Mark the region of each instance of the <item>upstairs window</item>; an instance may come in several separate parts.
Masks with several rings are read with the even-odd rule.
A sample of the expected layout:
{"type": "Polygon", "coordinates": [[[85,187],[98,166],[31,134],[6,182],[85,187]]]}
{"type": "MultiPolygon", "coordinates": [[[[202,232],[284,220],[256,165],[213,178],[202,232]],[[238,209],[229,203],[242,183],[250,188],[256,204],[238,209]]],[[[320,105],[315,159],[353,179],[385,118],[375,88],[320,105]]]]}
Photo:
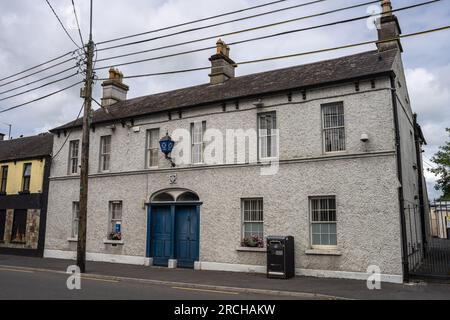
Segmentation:
{"type": "Polygon", "coordinates": [[[109,135],[107,136],[103,136],[101,137],[100,146],[100,170],[101,172],[108,171],[110,170],[110,166],[111,146],[111,136],[109,135]]]}
{"type": "Polygon", "coordinates": [[[0,176],[0,193],[6,193],[7,184],[8,170],[8,166],[3,166],[1,167],[0,176]]]}
{"type": "Polygon", "coordinates": [[[345,138],[344,115],[344,111],[343,102],[322,105],[322,122],[323,136],[324,152],[332,152],[345,151],[345,138]]]}
{"type": "Polygon", "coordinates": [[[192,164],[200,164],[204,162],[203,152],[204,150],[204,134],[206,130],[206,121],[202,121],[204,122],[199,122],[191,123],[191,158],[192,164]]]}
{"type": "Polygon", "coordinates": [[[79,163],[79,140],[75,140],[70,142],[69,149],[69,174],[76,174],[78,173],[79,163]]]}
{"type": "Polygon", "coordinates": [[[30,188],[31,172],[32,164],[30,163],[25,163],[23,168],[22,187],[22,192],[30,192],[30,188]]]}
{"type": "Polygon", "coordinates": [[[259,129],[258,133],[259,151],[259,158],[264,159],[278,157],[278,146],[277,123],[276,112],[271,112],[269,113],[262,113],[258,115],[258,123],[259,129]]]}
{"type": "Polygon", "coordinates": [[[150,168],[154,167],[158,167],[159,163],[159,150],[160,130],[158,129],[150,129],[152,130],[147,130],[147,167],[150,168]]]}

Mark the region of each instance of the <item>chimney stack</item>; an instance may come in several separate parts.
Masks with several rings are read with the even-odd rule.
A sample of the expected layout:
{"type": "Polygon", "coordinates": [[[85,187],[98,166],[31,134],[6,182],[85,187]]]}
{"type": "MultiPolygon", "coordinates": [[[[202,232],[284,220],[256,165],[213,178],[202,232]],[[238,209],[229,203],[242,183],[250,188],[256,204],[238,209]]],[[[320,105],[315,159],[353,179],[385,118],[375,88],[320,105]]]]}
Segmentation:
{"type": "Polygon", "coordinates": [[[397,49],[403,52],[403,49],[400,41],[401,40],[397,38],[401,35],[401,29],[397,18],[392,12],[392,5],[390,0],[381,0],[382,13],[379,21],[378,38],[379,42],[377,42],[378,51],[380,52],[395,49],[397,49]],[[394,39],[396,40],[386,41],[390,39],[394,39]]]}
{"type": "Polygon", "coordinates": [[[235,78],[235,71],[236,65],[234,61],[229,57],[230,49],[220,38],[216,44],[216,53],[208,59],[211,61],[211,72],[209,75],[211,84],[221,84],[231,78],[235,78]]]}
{"type": "Polygon", "coordinates": [[[109,106],[117,102],[126,100],[127,94],[129,87],[123,83],[123,74],[118,69],[110,68],[109,73],[109,79],[102,83],[103,91],[103,97],[101,98],[101,102],[102,106],[109,106]]]}
{"type": "Polygon", "coordinates": [[[0,134],[0,141],[3,141],[5,136],[5,134],[1,133],[0,134]]]}

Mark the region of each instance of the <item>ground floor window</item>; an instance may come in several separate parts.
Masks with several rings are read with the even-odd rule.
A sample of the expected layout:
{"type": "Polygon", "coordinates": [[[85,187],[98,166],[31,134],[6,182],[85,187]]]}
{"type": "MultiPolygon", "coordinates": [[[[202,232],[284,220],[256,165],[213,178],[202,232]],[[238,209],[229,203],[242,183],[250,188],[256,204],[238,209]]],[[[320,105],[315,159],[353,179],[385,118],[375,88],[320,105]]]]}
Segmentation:
{"type": "Polygon", "coordinates": [[[4,235],[6,220],[6,210],[4,209],[0,209],[0,242],[3,242],[4,240],[4,235]]]}
{"type": "Polygon", "coordinates": [[[337,221],[336,214],[336,200],[334,196],[329,197],[310,198],[311,222],[311,242],[312,246],[337,246],[337,236],[336,225],[337,221]]]}
{"type": "Polygon", "coordinates": [[[79,203],[80,202],[73,202],[72,205],[72,230],[71,234],[73,238],[77,238],[78,236],[79,215],[80,210],[79,203]]]}
{"type": "Polygon", "coordinates": [[[263,218],[263,199],[243,199],[241,204],[242,208],[243,229],[242,236],[242,245],[250,247],[264,247],[263,218]]]}
{"type": "Polygon", "coordinates": [[[110,200],[109,205],[110,226],[109,235],[109,240],[122,240],[122,201],[111,201],[110,200]]]}
{"type": "Polygon", "coordinates": [[[20,209],[18,210],[14,210],[13,221],[11,236],[11,242],[18,243],[26,243],[26,234],[27,214],[27,210],[25,209],[20,209]]]}

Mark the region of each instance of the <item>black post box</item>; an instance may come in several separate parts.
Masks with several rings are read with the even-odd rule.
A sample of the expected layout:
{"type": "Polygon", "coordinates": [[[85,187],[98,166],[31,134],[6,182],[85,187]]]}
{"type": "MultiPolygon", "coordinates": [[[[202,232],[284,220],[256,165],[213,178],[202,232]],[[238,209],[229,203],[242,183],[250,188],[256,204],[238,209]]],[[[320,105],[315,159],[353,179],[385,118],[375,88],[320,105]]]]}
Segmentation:
{"type": "Polygon", "coordinates": [[[291,278],[295,276],[294,244],[294,238],[291,236],[286,236],[282,237],[278,236],[268,236],[267,239],[267,278],[279,278],[286,279],[291,278]]]}

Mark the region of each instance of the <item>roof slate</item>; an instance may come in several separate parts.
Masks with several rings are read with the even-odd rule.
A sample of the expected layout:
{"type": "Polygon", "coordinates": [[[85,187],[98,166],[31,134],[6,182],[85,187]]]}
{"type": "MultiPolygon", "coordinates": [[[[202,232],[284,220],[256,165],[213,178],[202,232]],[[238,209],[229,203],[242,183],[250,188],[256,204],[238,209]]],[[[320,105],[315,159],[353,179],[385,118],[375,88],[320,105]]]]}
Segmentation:
{"type": "Polygon", "coordinates": [[[0,141],[0,161],[8,161],[25,159],[38,158],[48,156],[52,153],[53,145],[53,134],[44,134],[35,136],[20,138],[10,140],[0,141]]]}
{"type": "MultiPolygon", "coordinates": [[[[247,97],[266,95],[272,93],[324,85],[331,83],[360,78],[391,71],[397,50],[392,50],[381,52],[375,50],[329,60],[258,73],[233,78],[220,85],[205,84],[162,93],[154,94],[118,102],[108,107],[110,115],[100,108],[94,112],[92,124],[146,115],[164,111],[177,110],[189,107],[210,104],[247,97]]],[[[82,118],[51,130],[52,132],[82,125],[82,118]]]]}

